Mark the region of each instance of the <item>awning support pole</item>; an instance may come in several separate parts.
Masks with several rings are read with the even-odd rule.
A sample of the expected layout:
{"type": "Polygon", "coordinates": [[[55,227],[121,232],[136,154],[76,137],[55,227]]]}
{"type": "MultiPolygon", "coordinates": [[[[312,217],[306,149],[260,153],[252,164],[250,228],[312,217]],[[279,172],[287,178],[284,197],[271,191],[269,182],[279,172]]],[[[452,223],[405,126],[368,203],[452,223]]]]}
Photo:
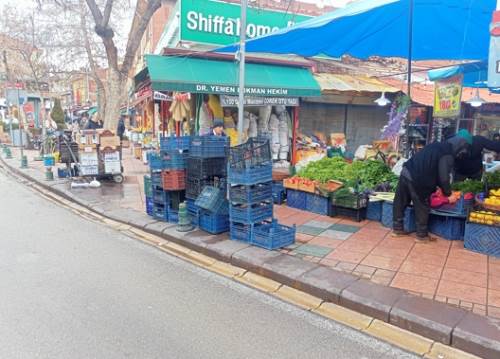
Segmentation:
{"type": "Polygon", "coordinates": [[[297,135],[299,127],[299,107],[297,106],[293,108],[293,117],[292,138],[292,151],[291,162],[292,166],[295,166],[297,162],[297,135]]]}
{"type": "Polygon", "coordinates": [[[412,58],[413,36],[413,26],[414,0],[409,0],[409,10],[408,33],[408,58],[407,71],[408,69],[407,78],[407,94],[410,99],[410,104],[407,111],[407,117],[404,124],[405,132],[403,136],[402,147],[402,152],[405,157],[409,157],[410,148],[411,146],[409,142],[408,132],[408,128],[410,120],[411,104],[411,93],[412,71],[412,58]]]}
{"type": "Polygon", "coordinates": [[[239,62],[239,89],[238,112],[238,122],[237,126],[238,132],[238,144],[241,144],[243,139],[243,130],[244,112],[245,78],[245,52],[246,30],[246,20],[247,6],[248,0],[241,0],[241,10],[240,33],[239,62]]]}

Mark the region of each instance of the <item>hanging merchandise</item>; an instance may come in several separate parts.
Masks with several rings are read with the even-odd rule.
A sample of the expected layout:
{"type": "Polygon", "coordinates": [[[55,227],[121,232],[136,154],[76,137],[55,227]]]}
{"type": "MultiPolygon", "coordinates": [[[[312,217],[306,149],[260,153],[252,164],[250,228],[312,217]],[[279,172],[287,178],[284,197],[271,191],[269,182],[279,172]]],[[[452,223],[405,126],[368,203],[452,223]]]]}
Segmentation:
{"type": "Polygon", "coordinates": [[[185,119],[188,119],[190,116],[190,94],[174,93],[173,95],[173,99],[170,111],[175,122],[181,122],[185,119]]]}
{"type": "Polygon", "coordinates": [[[288,159],[289,145],[289,114],[284,107],[279,116],[279,139],[280,147],[279,158],[281,161],[285,161],[288,159]]]}
{"type": "Polygon", "coordinates": [[[224,113],[222,108],[220,104],[219,97],[211,94],[207,96],[209,97],[208,101],[208,105],[210,108],[212,112],[214,118],[218,118],[221,119],[224,117],[224,113]]]}
{"type": "Polygon", "coordinates": [[[268,132],[269,126],[270,117],[272,113],[272,107],[270,106],[264,106],[259,108],[259,117],[258,124],[259,134],[264,134],[268,132]]]}
{"type": "Polygon", "coordinates": [[[271,134],[271,146],[272,156],[273,160],[278,160],[279,156],[280,145],[279,136],[279,119],[274,113],[270,116],[269,127],[269,131],[271,134]]]}
{"type": "Polygon", "coordinates": [[[205,95],[203,98],[203,101],[200,107],[199,114],[199,133],[200,135],[204,135],[209,134],[212,128],[213,124],[213,114],[210,109],[208,105],[208,96],[205,95]]]}
{"type": "Polygon", "coordinates": [[[254,138],[258,136],[258,131],[257,122],[258,118],[255,114],[251,113],[250,112],[248,116],[249,120],[248,137],[249,138],[254,138]]]}

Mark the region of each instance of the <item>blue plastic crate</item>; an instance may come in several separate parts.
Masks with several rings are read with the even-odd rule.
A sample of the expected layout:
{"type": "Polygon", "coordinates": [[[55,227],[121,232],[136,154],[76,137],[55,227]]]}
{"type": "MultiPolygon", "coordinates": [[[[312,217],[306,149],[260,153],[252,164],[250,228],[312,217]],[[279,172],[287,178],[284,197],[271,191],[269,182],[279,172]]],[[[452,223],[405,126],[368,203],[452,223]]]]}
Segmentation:
{"type": "Polygon", "coordinates": [[[186,168],[187,164],[187,157],[188,159],[187,153],[167,153],[162,151],[161,155],[162,155],[164,169],[177,170],[182,170],[186,168]]]}
{"type": "Polygon", "coordinates": [[[226,194],[223,190],[216,187],[210,186],[205,186],[195,202],[195,205],[202,209],[207,210],[215,214],[227,214],[228,208],[228,202],[226,199],[226,194]]]}
{"type": "Polygon", "coordinates": [[[230,231],[229,230],[229,215],[219,215],[213,214],[205,210],[201,210],[199,214],[199,228],[209,233],[214,234],[218,234],[230,231]]]}
{"type": "Polygon", "coordinates": [[[152,216],[157,219],[163,221],[168,221],[168,207],[164,206],[166,205],[161,205],[154,203],[153,208],[153,212],[152,216]]]}
{"type": "Polygon", "coordinates": [[[242,241],[248,243],[250,242],[253,235],[253,231],[254,225],[252,224],[245,224],[234,222],[230,222],[230,238],[231,240],[235,240],[242,241]]]}
{"type": "Polygon", "coordinates": [[[260,204],[246,205],[230,205],[230,217],[231,221],[236,222],[250,224],[262,221],[273,217],[273,203],[260,203],[260,204]]]}
{"type": "Polygon", "coordinates": [[[452,240],[463,240],[465,231],[465,227],[466,219],[460,216],[454,216],[449,213],[436,211],[431,211],[429,218],[428,228],[430,232],[439,236],[445,239],[452,240]]]}
{"type": "Polygon", "coordinates": [[[153,152],[149,154],[148,159],[150,170],[153,172],[161,171],[165,168],[165,164],[163,158],[159,153],[153,152]]]}
{"type": "Polygon", "coordinates": [[[146,213],[151,216],[153,215],[153,212],[154,202],[152,197],[145,197],[145,199],[146,213]]]}
{"type": "Polygon", "coordinates": [[[163,183],[161,171],[159,172],[151,172],[150,174],[151,184],[153,188],[156,187],[162,187],[163,185],[163,183]]]}
{"type": "MultiPolygon", "coordinates": [[[[382,208],[382,216],[381,221],[384,227],[393,228],[393,203],[391,202],[384,201],[382,208]]],[[[414,209],[408,206],[405,211],[404,224],[404,230],[408,232],[416,232],[416,225],[415,218],[414,209]]]]}
{"type": "Polygon", "coordinates": [[[168,222],[174,223],[178,223],[178,211],[176,211],[170,208],[168,208],[168,222]]]}
{"type": "Polygon", "coordinates": [[[272,195],[273,201],[274,203],[279,205],[283,204],[286,198],[286,191],[284,187],[282,182],[273,182],[272,187],[272,195]]]}
{"type": "Polygon", "coordinates": [[[463,194],[462,194],[461,198],[454,204],[445,204],[436,209],[440,211],[464,216],[466,216],[468,212],[471,208],[472,208],[474,203],[474,199],[469,200],[465,200],[463,194]]]}
{"type": "Polygon", "coordinates": [[[306,193],[306,210],[310,212],[328,216],[331,214],[331,202],[329,198],[310,193],[306,193]]]}
{"type": "Polygon", "coordinates": [[[164,191],[163,188],[153,186],[152,192],[152,196],[154,203],[161,204],[166,204],[168,205],[169,200],[169,196],[168,192],[164,191]]]}
{"type": "Polygon", "coordinates": [[[272,200],[272,183],[268,182],[251,186],[231,186],[229,190],[229,198],[232,203],[243,204],[249,204],[272,200]]]}
{"type": "Polygon", "coordinates": [[[196,136],[191,138],[189,153],[191,157],[206,158],[222,158],[227,156],[227,152],[229,147],[229,138],[224,136],[196,136]]]}
{"type": "Polygon", "coordinates": [[[295,190],[287,189],[287,206],[293,208],[304,210],[306,209],[306,192],[295,190]]]}
{"type": "Polygon", "coordinates": [[[253,185],[261,183],[272,182],[272,164],[270,163],[259,166],[251,168],[241,169],[228,169],[228,183],[235,185],[253,185]]]}
{"type": "Polygon", "coordinates": [[[253,245],[272,250],[284,247],[292,244],[295,242],[296,228],[295,226],[291,227],[279,224],[275,219],[270,223],[264,223],[255,225],[250,243],[253,245]]]}
{"type": "Polygon", "coordinates": [[[368,203],[366,213],[366,218],[369,220],[376,221],[380,222],[382,218],[382,213],[383,201],[379,200],[371,201],[371,199],[368,203]]]}
{"type": "Polygon", "coordinates": [[[51,167],[55,165],[55,157],[51,155],[45,155],[43,158],[43,162],[45,167],[51,167]]]}
{"type": "Polygon", "coordinates": [[[172,153],[172,152],[189,151],[190,146],[191,138],[190,136],[178,136],[180,137],[172,136],[161,136],[160,139],[160,149],[167,152],[172,153]]]}
{"type": "Polygon", "coordinates": [[[500,227],[486,225],[467,222],[465,226],[464,243],[464,247],[473,251],[492,256],[500,257],[500,227]]]}

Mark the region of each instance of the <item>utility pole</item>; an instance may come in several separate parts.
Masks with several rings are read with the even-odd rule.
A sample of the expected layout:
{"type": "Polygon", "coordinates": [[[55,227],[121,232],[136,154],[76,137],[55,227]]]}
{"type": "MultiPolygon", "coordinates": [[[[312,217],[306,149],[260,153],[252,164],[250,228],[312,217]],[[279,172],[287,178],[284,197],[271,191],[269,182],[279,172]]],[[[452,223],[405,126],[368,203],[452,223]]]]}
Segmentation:
{"type": "Polygon", "coordinates": [[[240,44],[238,56],[239,64],[239,90],[238,113],[238,122],[237,126],[238,132],[238,142],[240,145],[243,141],[243,132],[244,110],[245,88],[245,52],[246,30],[246,22],[247,8],[248,0],[242,0],[241,3],[240,35],[240,44]]]}

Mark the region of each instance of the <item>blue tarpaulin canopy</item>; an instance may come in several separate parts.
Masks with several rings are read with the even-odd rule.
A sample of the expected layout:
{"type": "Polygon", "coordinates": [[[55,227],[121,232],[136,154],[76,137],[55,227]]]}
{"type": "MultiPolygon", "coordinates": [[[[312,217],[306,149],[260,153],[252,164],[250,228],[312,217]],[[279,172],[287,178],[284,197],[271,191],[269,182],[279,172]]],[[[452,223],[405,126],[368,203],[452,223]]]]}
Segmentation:
{"type": "Polygon", "coordinates": [[[434,81],[449,78],[462,73],[464,77],[463,82],[463,87],[487,88],[488,65],[487,61],[482,61],[480,62],[473,62],[444,68],[440,69],[436,69],[428,71],[429,80],[434,81]]]}
{"type": "MultiPolygon", "coordinates": [[[[246,45],[247,52],[263,52],[281,54],[295,54],[308,57],[319,55],[327,55],[333,57],[348,55],[363,59],[373,56],[409,58],[409,38],[410,0],[361,0],[352,3],[341,9],[300,23],[294,26],[260,38],[249,40],[246,45]]],[[[484,60],[488,58],[489,40],[489,26],[493,12],[496,7],[496,0],[413,0],[412,53],[412,60],[484,60]]],[[[233,52],[238,51],[238,46],[234,45],[216,51],[233,52]]]]}

